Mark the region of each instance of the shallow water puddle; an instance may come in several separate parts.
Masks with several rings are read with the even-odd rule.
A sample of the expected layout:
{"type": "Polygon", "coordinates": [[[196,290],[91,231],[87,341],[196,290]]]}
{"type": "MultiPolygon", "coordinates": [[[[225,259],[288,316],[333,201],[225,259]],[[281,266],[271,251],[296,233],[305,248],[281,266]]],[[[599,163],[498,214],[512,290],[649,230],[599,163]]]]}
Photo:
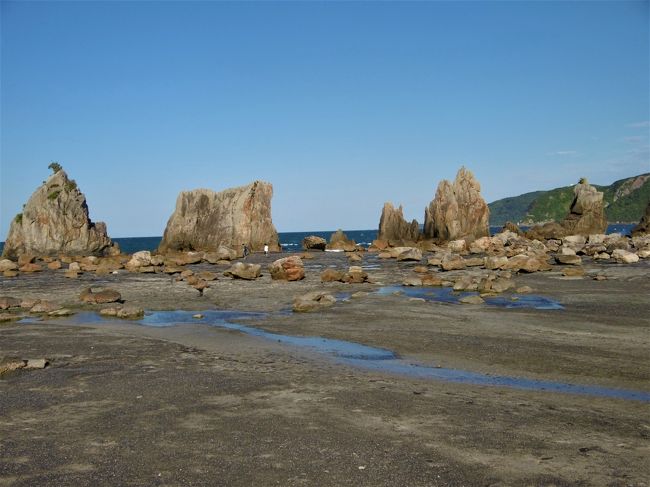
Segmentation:
{"type": "MultiPolygon", "coordinates": [[[[258,328],[232,322],[231,320],[261,319],[267,317],[267,313],[211,310],[201,312],[179,311],[163,311],[147,312],[144,318],[135,322],[142,325],[161,327],[189,324],[203,324],[237,331],[276,342],[304,348],[333,357],[340,363],[367,370],[376,371],[424,379],[430,379],[469,384],[506,387],[525,390],[578,394],[650,402],[650,392],[637,391],[504,376],[499,376],[413,363],[401,358],[393,351],[342,340],[319,337],[308,337],[287,335],[269,332],[258,328]],[[193,317],[201,314],[201,318],[193,317]]],[[[82,312],[68,318],[77,324],[121,321],[92,312],[82,312]]]]}
{"type": "MultiPolygon", "coordinates": [[[[381,296],[394,295],[403,295],[409,297],[420,298],[432,302],[440,302],[454,304],[460,304],[460,299],[466,296],[478,295],[478,292],[455,292],[451,287],[420,287],[398,286],[383,286],[376,293],[381,296]]],[[[544,310],[561,310],[565,308],[557,301],[543,296],[535,295],[520,295],[514,294],[510,298],[501,296],[484,298],[486,305],[500,307],[509,309],[522,308],[530,308],[544,310]]]]}

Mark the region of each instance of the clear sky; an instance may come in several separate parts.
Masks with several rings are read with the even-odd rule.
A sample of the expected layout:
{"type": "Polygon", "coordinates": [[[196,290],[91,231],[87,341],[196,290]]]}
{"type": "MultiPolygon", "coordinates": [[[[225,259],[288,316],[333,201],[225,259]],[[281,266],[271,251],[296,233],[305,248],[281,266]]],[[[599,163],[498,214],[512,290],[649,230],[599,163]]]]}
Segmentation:
{"type": "Polygon", "coordinates": [[[58,160],[86,195],[93,220],[106,221],[111,237],[161,235],[179,191],[201,187],[219,190],[261,179],[274,183],[273,218],[279,231],[376,228],[384,200],[404,205],[406,216],[420,220],[441,178],[452,178],[463,163],[477,175],[487,201],[530,191],[574,184],[582,175],[599,184],[649,171],[649,1],[366,2],[130,2],[15,2],[1,1],[1,202],[0,240],[4,240],[11,219],[49,172],[48,163],[58,160]]]}

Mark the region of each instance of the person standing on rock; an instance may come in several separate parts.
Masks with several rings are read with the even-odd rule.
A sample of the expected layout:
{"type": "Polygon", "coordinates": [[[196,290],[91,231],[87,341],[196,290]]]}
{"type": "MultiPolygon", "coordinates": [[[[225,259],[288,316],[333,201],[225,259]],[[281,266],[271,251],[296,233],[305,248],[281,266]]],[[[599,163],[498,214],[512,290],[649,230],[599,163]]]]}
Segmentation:
{"type": "Polygon", "coordinates": [[[250,252],[246,244],[242,244],[243,250],[243,258],[245,259],[250,253],[250,252]]]}
{"type": "Polygon", "coordinates": [[[268,243],[265,243],[264,246],[264,252],[265,256],[268,256],[269,250],[269,248],[268,243]]]}

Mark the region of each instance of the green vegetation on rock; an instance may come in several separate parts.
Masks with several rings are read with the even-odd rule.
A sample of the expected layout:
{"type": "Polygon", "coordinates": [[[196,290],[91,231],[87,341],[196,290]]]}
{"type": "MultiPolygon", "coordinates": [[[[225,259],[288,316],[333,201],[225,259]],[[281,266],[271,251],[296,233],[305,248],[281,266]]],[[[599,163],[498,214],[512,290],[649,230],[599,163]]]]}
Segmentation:
{"type": "MultiPolygon", "coordinates": [[[[508,221],[525,224],[539,223],[550,221],[562,221],[567,214],[574,196],[572,185],[547,191],[538,191],[498,200],[490,204],[490,224],[496,226],[502,225],[508,221]]],[[[604,194],[605,211],[609,222],[638,222],[643,214],[650,198],[650,173],[616,181],[608,186],[593,185],[604,194]]]]}

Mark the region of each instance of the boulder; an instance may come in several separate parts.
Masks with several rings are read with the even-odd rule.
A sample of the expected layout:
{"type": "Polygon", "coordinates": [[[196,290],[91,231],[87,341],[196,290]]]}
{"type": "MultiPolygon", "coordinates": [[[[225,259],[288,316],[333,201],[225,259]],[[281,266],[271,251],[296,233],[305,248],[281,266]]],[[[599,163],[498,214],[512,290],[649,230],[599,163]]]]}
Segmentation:
{"type": "Polygon", "coordinates": [[[563,226],[556,222],[548,222],[546,223],[532,226],[525,234],[526,238],[533,240],[561,239],[563,237],[568,233],[563,226]]]}
{"type": "Polygon", "coordinates": [[[4,277],[9,278],[17,277],[19,274],[19,272],[14,270],[7,270],[2,273],[2,274],[4,277]]]}
{"type": "Polygon", "coordinates": [[[327,246],[327,242],[323,237],[315,236],[311,235],[306,237],[302,240],[302,248],[305,250],[319,250],[324,251],[327,246]]]}
{"type": "Polygon", "coordinates": [[[341,229],[340,229],[333,233],[330,237],[330,241],[327,246],[327,250],[340,250],[348,252],[357,251],[356,241],[349,239],[341,229]]]}
{"type": "Polygon", "coordinates": [[[489,209],[487,204],[480,195],[480,185],[470,171],[462,167],[458,172],[453,183],[446,180],[441,181],[437,189],[435,197],[425,211],[424,238],[435,238],[446,241],[469,237],[471,240],[489,235],[489,209]]]}
{"type": "Polygon", "coordinates": [[[410,249],[404,250],[397,255],[397,261],[414,261],[418,262],[422,260],[422,252],[417,248],[408,248],[410,249]]]}
{"type": "Polygon", "coordinates": [[[259,278],[261,275],[261,265],[257,264],[249,264],[238,262],[222,273],[227,277],[231,277],[236,279],[253,280],[259,278]]]}
{"type": "Polygon", "coordinates": [[[336,303],[336,298],[332,295],[324,291],[313,291],[295,298],[293,304],[293,312],[309,312],[332,306],[336,303]]]}
{"type": "Polygon", "coordinates": [[[455,253],[459,253],[463,252],[467,250],[467,244],[465,240],[464,239],[460,239],[458,240],[454,240],[450,241],[447,245],[448,250],[455,253]]]}
{"type": "Polygon", "coordinates": [[[350,283],[363,283],[368,281],[368,274],[359,266],[350,266],[348,271],[343,278],[343,282],[350,283]]]}
{"type": "Polygon", "coordinates": [[[144,311],[142,308],[135,306],[125,306],[118,309],[116,315],[118,318],[131,320],[140,319],[144,317],[144,311]]]}
{"type": "Polygon", "coordinates": [[[305,276],[304,265],[301,258],[297,256],[289,256],[291,257],[282,258],[275,261],[269,266],[269,271],[273,280],[297,281],[303,279],[305,276]]]}
{"type": "Polygon", "coordinates": [[[90,304],[103,304],[116,302],[121,301],[121,294],[117,291],[113,289],[103,289],[99,291],[94,292],[90,286],[80,293],[79,299],[83,302],[90,304]]]}
{"type": "Polygon", "coordinates": [[[278,235],[271,218],[271,201],[273,190],[271,183],[256,181],[246,186],[229,189],[219,192],[203,189],[181,192],[177,199],[175,210],[168,222],[159,249],[161,253],[182,250],[200,250],[214,252],[221,246],[239,250],[245,244],[252,251],[261,251],[267,243],[270,251],[280,251],[278,235]]]}
{"type": "Polygon", "coordinates": [[[11,271],[18,270],[19,266],[17,263],[12,261],[8,259],[3,259],[1,260],[0,261],[0,272],[11,271]]]}
{"type": "Polygon", "coordinates": [[[521,271],[529,273],[550,270],[551,268],[545,257],[537,256],[531,256],[523,254],[519,254],[508,259],[508,262],[501,269],[517,272],[521,271]]]}
{"type": "Polygon", "coordinates": [[[485,303],[485,302],[480,296],[476,295],[468,295],[470,296],[465,296],[460,298],[459,301],[462,304],[469,304],[476,305],[485,303]]]}
{"type": "Polygon", "coordinates": [[[582,258],[574,253],[573,255],[569,254],[559,254],[555,256],[555,259],[558,264],[569,265],[582,265],[582,258]]]}
{"type": "Polygon", "coordinates": [[[650,234],[650,200],[646,206],[645,213],[640,220],[639,224],[634,227],[631,232],[632,236],[650,234]]]}
{"type": "Polygon", "coordinates": [[[604,233],[607,227],[607,220],[604,211],[603,198],[604,194],[600,192],[594,187],[588,184],[587,180],[584,177],[574,188],[574,197],[568,214],[565,218],[562,224],[567,234],[587,235],[591,234],[604,233]]]}
{"type": "Polygon", "coordinates": [[[461,270],[466,268],[465,262],[463,258],[459,256],[453,255],[449,255],[443,258],[441,262],[441,266],[442,270],[446,271],[457,270],[461,270]]]}
{"type": "Polygon", "coordinates": [[[354,252],[356,253],[348,253],[348,261],[352,263],[353,262],[362,262],[363,260],[362,256],[358,253],[354,252]]]}
{"type": "Polygon", "coordinates": [[[346,274],[342,271],[337,270],[329,268],[323,271],[320,276],[321,282],[343,282],[344,275],[346,274]]]}
{"type": "Polygon", "coordinates": [[[617,261],[617,263],[627,263],[625,264],[635,263],[639,261],[639,257],[637,254],[621,249],[617,249],[612,252],[611,257],[617,261]]]}
{"type": "Polygon", "coordinates": [[[51,270],[58,270],[62,268],[62,264],[61,261],[57,260],[55,260],[47,264],[47,268],[51,270]]]}
{"type": "Polygon", "coordinates": [[[100,222],[94,223],[90,220],[85,196],[79,190],[75,182],[69,179],[66,173],[61,169],[52,174],[31,196],[25,205],[22,212],[12,220],[2,256],[14,259],[21,255],[56,256],[60,254],[79,255],[105,255],[119,253],[119,247],[108,237],[105,224],[100,222]]]}
{"type": "Polygon", "coordinates": [[[152,257],[150,251],[138,251],[133,254],[129,260],[126,265],[127,269],[148,266],[150,266],[152,257]]]}
{"type": "Polygon", "coordinates": [[[204,259],[211,264],[217,264],[221,261],[228,261],[235,260],[238,256],[238,252],[232,248],[222,245],[213,252],[205,252],[204,259]]]}
{"type": "Polygon", "coordinates": [[[42,271],[42,267],[38,264],[34,263],[27,263],[20,267],[19,270],[20,272],[27,273],[39,272],[42,271]]]}
{"type": "Polygon", "coordinates": [[[62,308],[62,306],[55,303],[49,301],[41,300],[36,303],[30,310],[30,313],[49,313],[58,310],[62,308]]]}
{"type": "Polygon", "coordinates": [[[378,240],[389,241],[417,241],[420,233],[418,221],[414,220],[409,223],[404,219],[402,206],[396,209],[390,202],[385,202],[379,222],[378,240]]]}
{"type": "Polygon", "coordinates": [[[484,258],[484,265],[486,269],[493,270],[501,269],[506,266],[508,262],[508,258],[505,256],[488,256],[484,258]]]}
{"type": "Polygon", "coordinates": [[[417,286],[422,286],[422,281],[421,277],[417,276],[408,276],[403,280],[402,285],[405,286],[412,286],[410,287],[417,286]]]}
{"type": "Polygon", "coordinates": [[[423,286],[442,286],[443,282],[442,278],[441,278],[435,274],[428,273],[420,276],[421,282],[423,286]]]}

